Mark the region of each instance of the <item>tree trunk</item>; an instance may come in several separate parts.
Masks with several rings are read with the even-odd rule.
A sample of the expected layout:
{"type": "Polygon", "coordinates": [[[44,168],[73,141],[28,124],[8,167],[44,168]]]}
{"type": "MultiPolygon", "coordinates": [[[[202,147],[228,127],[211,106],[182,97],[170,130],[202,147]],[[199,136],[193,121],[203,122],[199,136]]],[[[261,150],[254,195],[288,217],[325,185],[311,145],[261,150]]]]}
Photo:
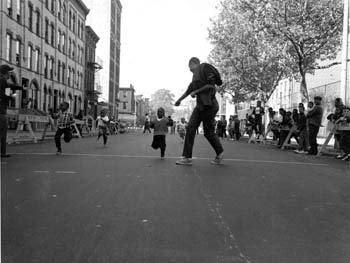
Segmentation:
{"type": "Polygon", "coordinates": [[[300,90],[302,97],[302,102],[304,103],[308,103],[309,101],[309,97],[307,87],[305,72],[302,72],[301,75],[301,79],[300,90]]]}

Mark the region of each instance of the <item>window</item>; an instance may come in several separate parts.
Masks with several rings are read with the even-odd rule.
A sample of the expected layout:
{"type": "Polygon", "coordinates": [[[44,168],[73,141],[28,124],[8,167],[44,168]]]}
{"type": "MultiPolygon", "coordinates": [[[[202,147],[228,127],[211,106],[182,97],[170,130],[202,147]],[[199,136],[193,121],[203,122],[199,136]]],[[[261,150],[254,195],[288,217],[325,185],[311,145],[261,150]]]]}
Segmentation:
{"type": "Polygon", "coordinates": [[[79,38],[80,36],[80,21],[78,18],[78,32],[77,33],[79,38]]]}
{"type": "Polygon", "coordinates": [[[70,87],[71,79],[71,70],[69,66],[68,69],[67,75],[68,73],[67,78],[68,76],[67,80],[67,84],[69,88],[70,87]]]}
{"type": "Polygon", "coordinates": [[[61,41],[62,45],[62,52],[64,53],[66,48],[65,41],[65,35],[63,32],[61,41]]]}
{"type": "Polygon", "coordinates": [[[54,60],[52,57],[49,62],[51,62],[49,64],[50,78],[51,79],[53,79],[54,67],[54,60]]]}
{"type": "Polygon", "coordinates": [[[81,51],[81,58],[79,59],[81,59],[80,63],[82,64],[83,62],[83,58],[84,50],[82,46],[81,51]]]}
{"type": "Polygon", "coordinates": [[[66,6],[67,5],[63,4],[63,9],[62,14],[63,12],[62,17],[63,19],[62,20],[64,21],[62,22],[66,24],[66,6]]]}
{"type": "Polygon", "coordinates": [[[76,46],[74,40],[72,43],[72,58],[75,59],[75,50],[76,46]]]}
{"type": "Polygon", "coordinates": [[[61,0],[58,0],[57,3],[57,15],[59,20],[61,21],[62,15],[62,5],[61,0]]]}
{"type": "Polygon", "coordinates": [[[18,21],[20,24],[21,20],[21,0],[17,0],[16,3],[16,9],[17,7],[16,12],[17,23],[18,21]]]}
{"type": "Polygon", "coordinates": [[[72,43],[70,37],[69,40],[68,52],[69,58],[71,55],[72,43]]]}
{"type": "Polygon", "coordinates": [[[45,6],[48,10],[49,8],[49,0],[45,0],[45,6]]]}
{"type": "Polygon", "coordinates": [[[12,0],[7,0],[7,6],[8,16],[12,16],[12,7],[13,5],[12,0]]]}
{"type": "Polygon", "coordinates": [[[36,14],[36,33],[39,37],[40,35],[40,13],[37,9],[36,14]]]}
{"type": "Polygon", "coordinates": [[[72,23],[72,14],[70,10],[69,12],[69,29],[71,29],[72,23]]]}
{"type": "Polygon", "coordinates": [[[57,80],[60,81],[61,79],[61,62],[62,61],[58,60],[57,73],[57,80]]]}
{"type": "Polygon", "coordinates": [[[55,0],[51,0],[51,12],[54,13],[55,9],[55,0]]]}
{"type": "Polygon", "coordinates": [[[34,65],[34,71],[39,72],[39,49],[37,49],[35,50],[34,65]]]}
{"type": "Polygon", "coordinates": [[[28,69],[32,69],[32,53],[33,49],[31,45],[28,45],[28,49],[27,60],[27,65],[28,69]]]}
{"type": "Polygon", "coordinates": [[[127,102],[123,102],[123,109],[126,110],[127,108],[127,102]]]}
{"type": "Polygon", "coordinates": [[[80,74],[81,73],[77,72],[77,82],[76,80],[77,85],[77,89],[79,89],[79,86],[80,74]]]}
{"type": "Polygon", "coordinates": [[[58,50],[62,50],[60,49],[61,47],[61,32],[59,29],[57,32],[57,44],[58,50]]]}
{"type": "Polygon", "coordinates": [[[73,14],[73,19],[72,30],[75,34],[76,21],[76,17],[75,14],[73,14]]]}
{"type": "Polygon", "coordinates": [[[21,60],[21,41],[18,39],[17,39],[15,44],[16,52],[16,65],[18,65],[19,67],[21,60]]]}
{"type": "Polygon", "coordinates": [[[71,80],[71,84],[74,89],[75,81],[75,71],[76,70],[72,69],[71,80]]]}
{"type": "Polygon", "coordinates": [[[11,60],[12,46],[12,37],[8,32],[6,35],[6,60],[10,62],[13,60],[11,60]]]}
{"type": "Polygon", "coordinates": [[[30,31],[33,31],[33,8],[32,4],[29,4],[28,8],[29,12],[28,19],[28,26],[30,31]]]}
{"type": "Polygon", "coordinates": [[[54,46],[55,32],[54,24],[51,24],[51,45],[54,46]]]}
{"type": "Polygon", "coordinates": [[[66,64],[62,63],[62,83],[65,83],[65,65],[66,64]]]}
{"type": "Polygon", "coordinates": [[[48,55],[45,55],[44,60],[44,75],[46,79],[48,76],[48,55]]]}
{"type": "Polygon", "coordinates": [[[45,21],[45,42],[48,43],[48,35],[49,31],[48,33],[49,29],[49,22],[46,18],[45,21]]]}

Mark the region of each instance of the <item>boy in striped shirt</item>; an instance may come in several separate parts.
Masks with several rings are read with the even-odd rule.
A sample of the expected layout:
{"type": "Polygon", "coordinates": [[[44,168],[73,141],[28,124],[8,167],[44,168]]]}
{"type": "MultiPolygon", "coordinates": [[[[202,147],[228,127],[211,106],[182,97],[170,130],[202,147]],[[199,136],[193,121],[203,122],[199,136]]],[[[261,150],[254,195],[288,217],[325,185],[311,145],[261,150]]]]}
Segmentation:
{"type": "Polygon", "coordinates": [[[61,137],[63,133],[64,135],[64,140],[66,143],[70,141],[72,139],[71,126],[74,122],[73,115],[67,111],[70,105],[66,102],[62,102],[59,107],[60,111],[59,112],[55,117],[57,118],[57,130],[55,136],[55,142],[57,150],[56,154],[58,155],[62,154],[61,141],[61,137]]]}

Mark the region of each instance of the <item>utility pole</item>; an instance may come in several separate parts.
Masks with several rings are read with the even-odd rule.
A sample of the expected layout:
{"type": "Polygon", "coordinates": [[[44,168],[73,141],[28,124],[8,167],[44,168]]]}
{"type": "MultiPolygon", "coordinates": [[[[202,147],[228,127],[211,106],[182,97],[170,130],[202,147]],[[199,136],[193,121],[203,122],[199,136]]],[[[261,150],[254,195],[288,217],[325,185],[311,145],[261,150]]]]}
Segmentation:
{"type": "Polygon", "coordinates": [[[343,29],[343,33],[342,54],[342,58],[341,77],[340,96],[345,104],[349,106],[350,104],[350,93],[348,79],[348,64],[347,59],[348,61],[349,45],[349,9],[350,5],[349,4],[350,0],[344,0],[344,12],[343,29]]]}

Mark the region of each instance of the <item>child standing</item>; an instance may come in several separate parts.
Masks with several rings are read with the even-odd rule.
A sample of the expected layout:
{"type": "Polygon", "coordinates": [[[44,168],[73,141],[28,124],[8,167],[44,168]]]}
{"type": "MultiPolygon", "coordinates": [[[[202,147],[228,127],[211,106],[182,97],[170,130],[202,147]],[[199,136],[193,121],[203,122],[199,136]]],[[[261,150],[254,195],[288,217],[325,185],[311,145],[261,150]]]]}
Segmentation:
{"type": "Polygon", "coordinates": [[[178,129],[178,133],[181,139],[182,143],[184,142],[186,131],[186,127],[187,125],[185,121],[185,118],[182,117],[180,123],[177,125],[178,129]]]}
{"type": "Polygon", "coordinates": [[[105,110],[101,110],[100,114],[101,115],[97,117],[97,123],[99,131],[98,133],[97,142],[102,135],[103,137],[104,146],[106,145],[107,141],[107,127],[109,120],[108,116],[106,116],[106,114],[105,110]]]}
{"type": "Polygon", "coordinates": [[[161,153],[161,159],[164,160],[166,145],[166,141],[165,139],[168,132],[168,127],[170,126],[169,119],[165,117],[165,111],[161,106],[157,111],[157,119],[151,122],[150,127],[154,129],[154,133],[153,140],[151,146],[154,149],[160,149],[161,153]]]}
{"type": "Polygon", "coordinates": [[[67,143],[72,139],[71,126],[74,122],[73,115],[67,111],[70,105],[66,102],[62,102],[59,107],[59,113],[53,117],[57,118],[57,130],[55,136],[55,142],[57,150],[56,154],[58,155],[62,154],[61,141],[61,137],[63,133],[64,135],[64,141],[67,143]]]}

